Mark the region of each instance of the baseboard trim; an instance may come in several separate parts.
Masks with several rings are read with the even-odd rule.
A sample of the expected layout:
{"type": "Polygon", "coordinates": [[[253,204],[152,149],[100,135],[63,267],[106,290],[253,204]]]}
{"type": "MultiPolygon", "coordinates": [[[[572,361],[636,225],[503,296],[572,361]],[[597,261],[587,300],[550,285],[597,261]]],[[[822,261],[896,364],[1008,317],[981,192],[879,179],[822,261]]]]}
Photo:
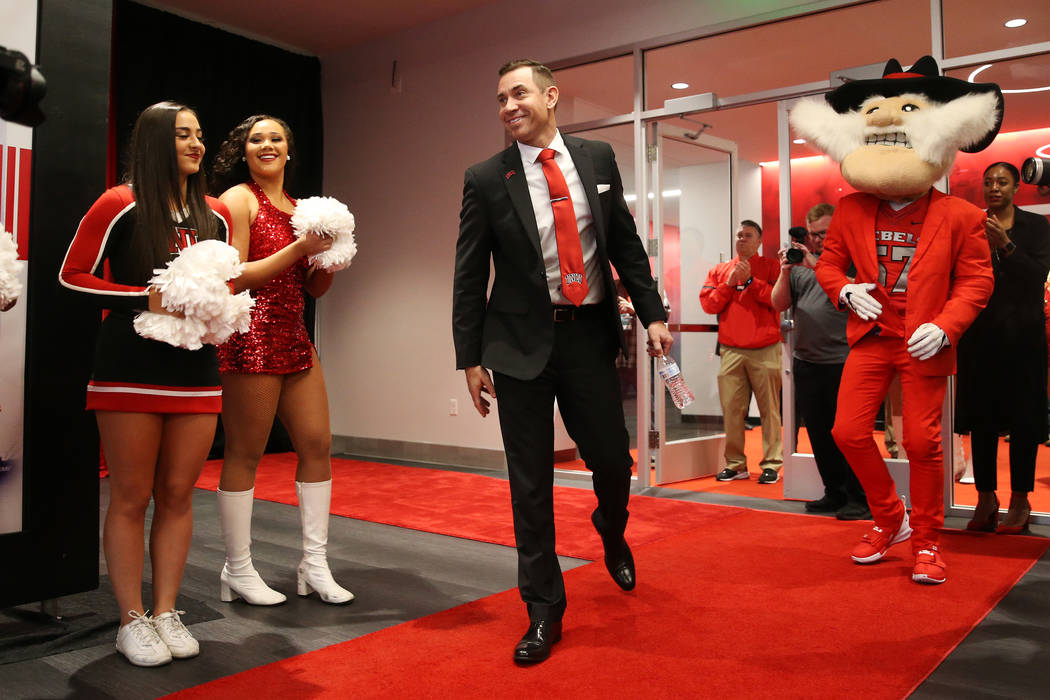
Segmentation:
{"type": "MultiPolygon", "coordinates": [[[[487,449],[360,437],[352,436],[332,435],[332,454],[348,454],[379,459],[410,461],[432,464],[488,469],[506,471],[506,460],[504,451],[487,449]]],[[[556,450],[554,454],[554,462],[572,461],[578,458],[577,449],[573,448],[556,450]]]]}
{"type": "Polygon", "coordinates": [[[342,453],[374,458],[410,461],[440,465],[464,466],[502,471],[506,471],[505,453],[501,450],[434,444],[352,436],[332,435],[332,454],[342,453]]]}

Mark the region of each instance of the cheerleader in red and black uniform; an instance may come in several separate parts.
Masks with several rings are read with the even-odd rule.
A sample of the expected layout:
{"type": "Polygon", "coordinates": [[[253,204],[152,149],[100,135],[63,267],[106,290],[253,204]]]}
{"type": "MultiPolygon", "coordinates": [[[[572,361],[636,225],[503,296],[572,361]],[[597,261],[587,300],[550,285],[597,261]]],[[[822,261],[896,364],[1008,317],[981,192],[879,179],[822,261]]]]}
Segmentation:
{"type": "Polygon", "coordinates": [[[132,136],[127,184],[106,191],[84,217],[68,250],[59,279],[64,286],[92,297],[109,311],[98,332],[92,377],[87,390],[87,409],[94,410],[111,478],[110,501],[106,516],[103,539],[108,571],[122,616],[115,647],[135,665],[154,666],[199,653],[199,646],[180,621],[175,603],[192,535],[192,490],[210,448],[222,399],[215,350],[210,345],[194,352],[138,336],[133,327],[134,315],[143,310],[164,313],[159,294],[147,286],[154,267],[161,267],[181,249],[204,239],[231,240],[229,212],[220,201],[206,197],[200,163],[205,150],[196,113],[184,106],[164,101],[148,108],[138,117],[132,136]],[[142,603],[143,539],[145,512],[152,495],[155,507],[150,536],[155,618],[148,615],[142,603]],[[111,281],[100,277],[108,260],[111,281]]]}
{"type": "MultiPolygon", "coordinates": [[[[221,201],[206,196],[201,162],[205,149],[197,116],[189,107],[164,101],[142,111],[132,132],[127,183],[104,192],[83,218],[66,256],[59,279],[64,286],[89,296],[110,311],[98,331],[92,376],[87,391],[87,410],[94,410],[111,478],[103,541],[109,576],[122,614],[115,647],[135,665],[154,666],[199,654],[199,646],[179,619],[175,603],[192,535],[192,491],[212,443],[222,398],[215,347],[207,345],[195,352],[138,336],[132,322],[139,311],[165,313],[160,294],[148,286],[153,269],[162,267],[181,250],[201,240],[218,239],[232,244],[234,236],[229,211],[221,201]],[[155,505],[150,537],[154,617],[148,615],[141,598],[144,516],[152,495],[155,505]],[[102,278],[107,261],[110,273],[102,278]]],[[[246,266],[235,282],[235,292],[266,282],[300,257],[324,251],[331,242],[306,235],[284,253],[246,266]]]]}
{"type": "Polygon", "coordinates": [[[205,150],[196,113],[184,106],[164,101],[141,112],[132,135],[127,183],[104,192],[83,218],[65,258],[59,280],[64,286],[92,297],[109,311],[98,332],[92,376],[87,390],[87,409],[94,410],[111,478],[103,541],[109,575],[122,616],[115,647],[135,665],[154,666],[198,654],[199,646],[181,622],[175,604],[192,534],[192,491],[213,440],[217,415],[221,410],[221,389],[214,346],[192,351],[140,337],[133,328],[134,315],[145,310],[166,314],[159,294],[147,286],[154,268],[161,267],[183,248],[208,238],[230,242],[232,228],[226,206],[207,196],[200,164],[205,150]],[[150,536],[154,618],[148,615],[141,598],[144,516],[152,495],[155,507],[150,536]],[[109,261],[109,276],[103,280],[103,265],[109,261]]]}

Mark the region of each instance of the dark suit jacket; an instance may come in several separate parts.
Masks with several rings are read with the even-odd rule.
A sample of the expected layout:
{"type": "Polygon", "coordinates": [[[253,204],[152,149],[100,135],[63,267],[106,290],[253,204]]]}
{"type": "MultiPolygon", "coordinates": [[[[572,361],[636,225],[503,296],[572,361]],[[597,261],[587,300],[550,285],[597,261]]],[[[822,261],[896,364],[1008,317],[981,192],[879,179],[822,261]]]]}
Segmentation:
{"type": "MultiPolygon", "coordinates": [[[[554,343],[553,315],[536,221],[517,143],[499,154],[466,170],[454,279],[453,328],[457,369],[478,365],[525,381],[537,377],[547,364],[554,343]],[[495,271],[491,294],[486,301],[491,258],[495,271]]],[[[609,263],[615,266],[644,325],[667,318],[651,272],[648,258],[623,197],[623,187],[612,149],[607,143],[562,136],[583,184],[592,213],[605,295],[601,303],[603,320],[624,346],[609,263]],[[598,194],[597,184],[609,184],[609,190],[598,194]]]]}

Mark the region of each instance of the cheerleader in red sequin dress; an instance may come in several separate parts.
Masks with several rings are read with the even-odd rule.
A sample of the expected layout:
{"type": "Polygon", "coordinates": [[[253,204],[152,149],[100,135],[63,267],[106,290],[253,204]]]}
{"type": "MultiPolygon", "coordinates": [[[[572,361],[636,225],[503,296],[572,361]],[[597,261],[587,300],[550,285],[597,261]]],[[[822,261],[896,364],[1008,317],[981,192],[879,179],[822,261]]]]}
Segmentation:
{"type": "MultiPolygon", "coordinates": [[[[302,320],[306,292],[317,298],[331,286],[332,274],[312,267],[302,258],[253,294],[256,300],[249,332],[234,336],[219,351],[224,401],[222,419],[226,437],[223,469],[217,494],[227,559],[220,575],[221,600],[230,601],[236,595],[254,605],[273,605],[285,602],[285,595],[270,588],[253,568],[250,551],[250,533],[256,468],[263,454],[275,414],[280,418],[294,444],[298,460],[295,479],[302,524],[303,556],[297,570],[297,591],[303,597],[313,590],[327,603],[349,603],[354,595],[337,584],[331,575],[326,556],[331,485],[330,429],[326,388],[317,355],[302,320]]],[[[259,114],[245,120],[233,130],[220,148],[215,168],[217,181],[242,183],[225,190],[220,199],[229,207],[236,231],[250,230],[250,239],[236,238],[242,258],[249,261],[276,254],[296,241],[290,221],[295,203],[284,191],[285,174],[295,153],[291,130],[281,119],[259,114]]]]}

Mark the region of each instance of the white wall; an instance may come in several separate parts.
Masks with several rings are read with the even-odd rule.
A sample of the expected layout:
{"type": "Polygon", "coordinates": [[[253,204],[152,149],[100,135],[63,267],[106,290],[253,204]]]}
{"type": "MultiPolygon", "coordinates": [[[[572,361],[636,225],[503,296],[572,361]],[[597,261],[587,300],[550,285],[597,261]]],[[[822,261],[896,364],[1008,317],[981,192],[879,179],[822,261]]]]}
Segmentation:
{"type": "Polygon", "coordinates": [[[501,150],[505,143],[494,100],[498,66],[511,58],[530,57],[549,62],[801,4],[782,0],[740,4],[734,0],[654,0],[645,4],[636,0],[539,0],[531,3],[499,2],[322,59],[325,130],[325,193],[347,201],[357,217],[359,253],[350,269],[340,274],[319,307],[320,349],[330,395],[333,434],[479,448],[502,449],[495,415],[481,421],[470,406],[461,371],[456,373],[450,327],[453,267],[464,168],[501,150]],[[392,61],[397,59],[403,83],[401,92],[394,94],[389,87],[392,61]],[[460,416],[449,417],[449,399],[458,399],[460,416]]]}
{"type": "MultiPolygon", "coordinates": [[[[682,193],[679,206],[682,307],[682,322],[694,324],[717,324],[717,316],[706,313],[701,307],[698,294],[710,269],[722,261],[731,259],[735,254],[733,236],[740,222],[731,221],[730,200],[729,164],[725,162],[681,168],[676,172],[682,193]]],[[[690,415],[721,415],[717,383],[720,358],[715,355],[715,335],[711,333],[681,335],[682,370],[697,400],[681,412],[690,415]]],[[[761,173],[758,165],[748,161],[738,161],[739,210],[741,219],[761,220],[761,173]]],[[[757,415],[757,406],[752,398],[752,414],[757,415]]]]}
{"type": "MultiPolygon", "coordinates": [[[[678,182],[682,192],[679,205],[681,270],[680,277],[682,324],[717,324],[717,316],[706,313],[700,305],[699,294],[709,270],[721,261],[720,254],[727,260],[733,257],[732,236],[733,224],[729,207],[730,196],[729,165],[728,158],[725,162],[686,167],[678,170],[678,182]]],[[[691,415],[721,415],[717,383],[719,360],[714,354],[716,338],[714,333],[683,333],[681,337],[682,370],[697,400],[681,412],[691,415]]]]}

